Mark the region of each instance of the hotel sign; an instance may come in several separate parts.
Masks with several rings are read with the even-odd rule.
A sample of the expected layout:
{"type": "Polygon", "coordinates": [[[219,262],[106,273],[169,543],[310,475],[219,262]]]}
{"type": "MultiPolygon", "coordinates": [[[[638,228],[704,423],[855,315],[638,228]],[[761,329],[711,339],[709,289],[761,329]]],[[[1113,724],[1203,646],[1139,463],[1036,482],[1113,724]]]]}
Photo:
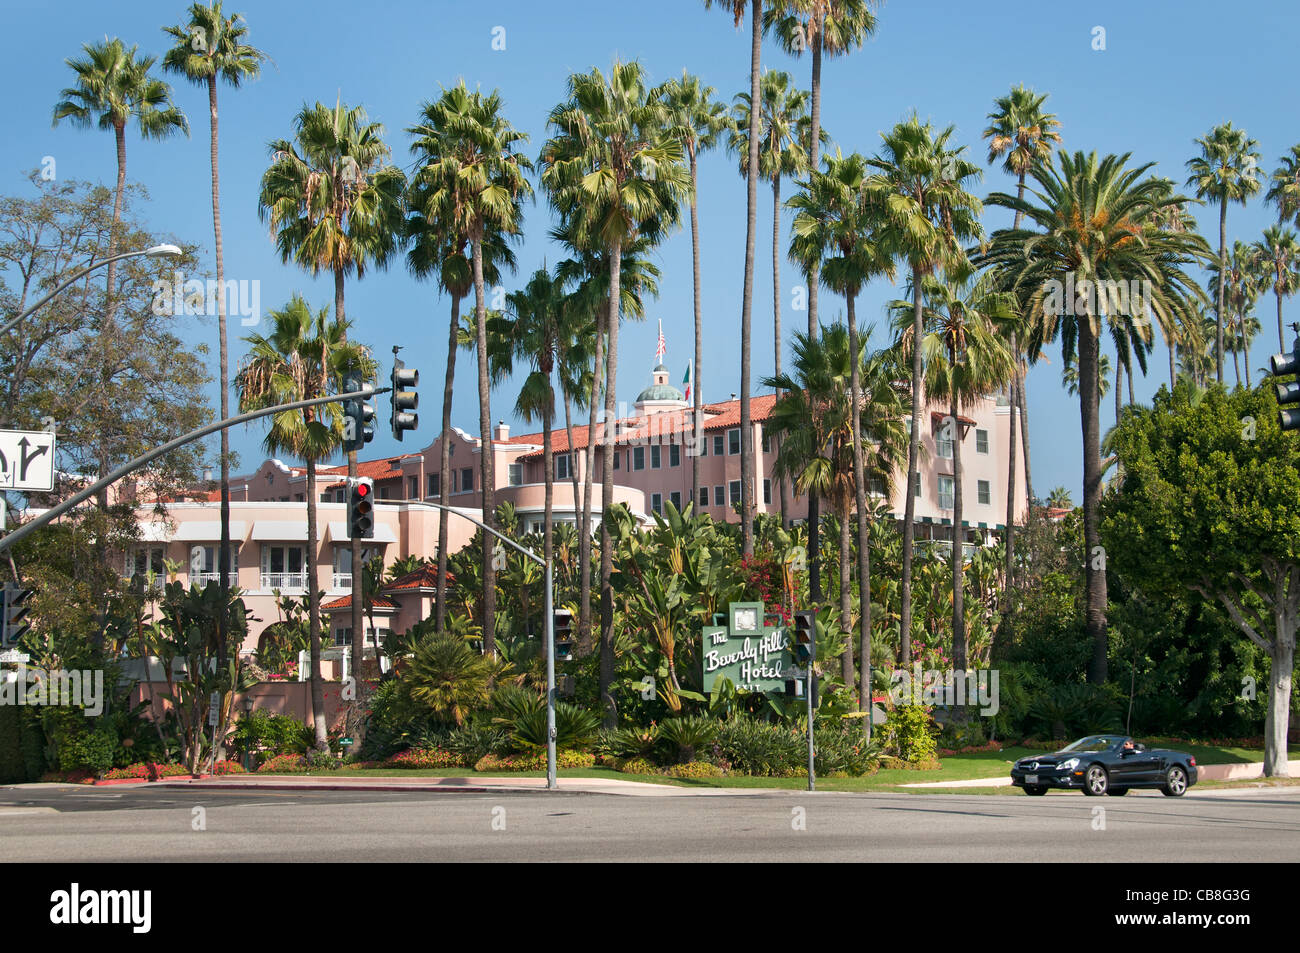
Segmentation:
{"type": "Polygon", "coordinates": [[[725,616],[715,617],[717,624],[703,627],[703,684],[705,692],[711,692],[718,677],[727,677],[740,691],[784,693],[786,679],[795,677],[792,657],[787,644],[786,626],[766,624],[763,602],[748,603],[731,603],[725,616]]]}

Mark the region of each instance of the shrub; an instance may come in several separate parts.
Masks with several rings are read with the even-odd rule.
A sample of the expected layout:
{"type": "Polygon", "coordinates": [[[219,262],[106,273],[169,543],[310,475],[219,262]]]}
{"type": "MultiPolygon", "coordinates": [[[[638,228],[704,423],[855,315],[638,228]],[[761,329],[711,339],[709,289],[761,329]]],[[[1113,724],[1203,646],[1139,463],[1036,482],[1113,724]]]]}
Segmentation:
{"type": "Polygon", "coordinates": [[[908,762],[924,762],[933,760],[937,747],[932,719],[924,707],[913,704],[897,705],[890,713],[882,732],[886,740],[886,744],[896,752],[898,758],[908,762]]]}
{"type": "MultiPolygon", "coordinates": [[[[600,730],[600,719],[598,715],[567,703],[560,702],[555,707],[556,747],[562,749],[585,747],[593,742],[600,730]]],[[[509,724],[510,739],[514,747],[525,751],[547,747],[547,716],[544,708],[516,715],[509,724]]]]}
{"type": "Polygon", "coordinates": [[[736,772],[758,776],[784,777],[796,774],[806,759],[806,744],[803,736],[797,729],[763,723],[742,717],[736,717],[720,724],[714,745],[715,763],[720,758],[736,772]]]}
{"type": "Polygon", "coordinates": [[[297,750],[304,726],[297,718],[260,711],[254,711],[236,722],[232,748],[241,756],[246,753],[261,751],[265,758],[297,750]]]}
{"type": "Polygon", "coordinates": [[[866,742],[859,724],[846,724],[817,727],[814,734],[815,759],[814,764],[817,773],[825,775],[840,774],[851,776],[860,776],[872,773],[876,770],[883,754],[883,747],[874,736],[871,743],[866,742]]]}
{"type": "Polygon", "coordinates": [[[1072,738],[1095,732],[1121,730],[1118,702],[1113,685],[1066,684],[1036,698],[1030,707],[1028,720],[1032,730],[1039,736],[1060,739],[1072,738]]]}
{"type": "Polygon", "coordinates": [[[660,739],[660,727],[652,723],[649,727],[628,727],[603,730],[598,734],[595,746],[597,753],[616,759],[641,758],[649,758],[657,749],[660,739]]]}
{"type": "Polygon", "coordinates": [[[707,761],[690,761],[690,762],[678,764],[666,769],[663,773],[669,776],[679,778],[710,778],[723,776],[724,772],[719,766],[707,761]]]}
{"type": "MultiPolygon", "coordinates": [[[[501,756],[488,754],[473,766],[476,772],[511,772],[544,771],[547,767],[547,756],[545,751],[501,756]]],[[[572,750],[557,750],[556,759],[557,769],[588,768],[595,766],[595,756],[591,753],[572,750]]]]}
{"type": "Polygon", "coordinates": [[[697,715],[666,720],[659,727],[659,735],[665,746],[669,748],[669,756],[678,763],[687,763],[695,760],[698,752],[708,748],[718,733],[718,722],[706,716],[697,715]]]}
{"type": "MultiPolygon", "coordinates": [[[[60,768],[66,771],[84,771],[96,777],[102,776],[112,768],[117,741],[116,735],[110,731],[100,728],[89,730],[84,729],[80,731],[68,730],[60,732],[58,755],[60,768]]],[[[76,717],[81,718],[81,714],[77,713],[76,717]]]]}
{"type": "Polygon", "coordinates": [[[213,775],[242,774],[247,773],[243,766],[237,762],[232,760],[220,760],[213,763],[213,775]]]}
{"type": "Polygon", "coordinates": [[[622,773],[635,774],[655,774],[661,770],[651,761],[643,757],[633,757],[616,763],[616,770],[622,773]]]}
{"type": "Polygon", "coordinates": [[[935,770],[941,768],[940,762],[933,759],[918,761],[910,761],[890,756],[882,757],[879,765],[881,769],[906,770],[935,770]]]}
{"type": "Polygon", "coordinates": [[[463,765],[472,765],[488,754],[505,754],[509,749],[509,737],[505,730],[491,726],[470,724],[454,730],[448,735],[445,747],[459,757],[463,765]]]}
{"type": "Polygon", "coordinates": [[[286,753],[269,758],[257,768],[257,773],[305,773],[311,770],[306,758],[302,755],[286,753]]]}
{"type": "Polygon", "coordinates": [[[433,748],[409,748],[392,756],[383,763],[383,767],[407,769],[438,769],[464,766],[465,762],[460,755],[446,750],[433,748]]]}

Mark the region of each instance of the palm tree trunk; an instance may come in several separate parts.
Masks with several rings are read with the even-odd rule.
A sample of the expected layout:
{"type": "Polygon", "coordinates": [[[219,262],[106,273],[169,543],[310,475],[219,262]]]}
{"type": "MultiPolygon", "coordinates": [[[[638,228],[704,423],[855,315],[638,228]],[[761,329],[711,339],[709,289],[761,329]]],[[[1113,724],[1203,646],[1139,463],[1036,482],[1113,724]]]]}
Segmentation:
{"type": "Polygon", "coordinates": [[[608,318],[608,352],[606,356],[605,415],[602,445],[603,449],[601,461],[602,478],[601,561],[601,637],[599,667],[599,691],[604,713],[604,726],[611,729],[617,725],[618,712],[611,690],[614,674],[613,594],[611,578],[612,574],[613,546],[609,517],[613,503],[613,475],[612,456],[615,451],[617,423],[616,388],[620,312],[622,243],[616,239],[610,247],[610,264],[608,318]]]}
{"type": "MultiPolygon", "coordinates": [[[[114,125],[116,145],[117,163],[117,176],[113,210],[113,217],[110,230],[107,257],[112,258],[117,252],[126,178],[126,155],[125,124],[114,125]]],[[[115,310],[117,262],[110,262],[107,266],[106,287],[105,322],[107,326],[111,326],[115,317],[115,310]]]]}
{"type": "MultiPolygon", "coordinates": [[[[821,4],[816,4],[813,11],[812,35],[809,39],[812,44],[810,127],[810,168],[813,173],[819,171],[819,155],[821,124],[821,77],[823,38],[822,33],[824,14],[821,4]]],[[[808,276],[808,335],[810,340],[816,338],[819,330],[818,325],[819,264],[814,260],[808,276]]],[[[758,81],[754,80],[751,103],[759,104],[758,81]]],[[[751,142],[756,133],[751,130],[751,142]]]]}
{"type": "MultiPolygon", "coordinates": [[[[852,562],[848,499],[847,493],[838,492],[837,497],[836,513],[839,524],[839,580],[840,622],[842,631],[847,634],[851,634],[853,630],[851,615],[852,607],[852,591],[851,576],[852,562]]],[[[842,680],[847,690],[851,691],[855,683],[853,641],[851,637],[846,640],[844,649],[840,656],[842,680]]]]}
{"type": "MultiPolygon", "coordinates": [[[[1018,393],[1020,383],[1018,371],[1010,381],[1008,440],[1008,471],[1005,533],[1005,573],[1004,590],[1006,594],[1005,602],[1010,609],[1014,588],[1014,569],[1015,565],[1014,530],[1016,511],[1018,393]]],[[[1012,335],[1013,354],[1016,348],[1015,335],[1012,335]]]]}
{"type": "MultiPolygon", "coordinates": [[[[601,309],[597,309],[596,337],[591,390],[588,401],[589,419],[588,441],[584,456],[583,491],[583,514],[579,536],[580,582],[579,643],[579,656],[589,655],[593,648],[591,609],[592,570],[592,539],[593,481],[596,439],[597,418],[601,403],[605,342],[606,319],[601,317],[601,309]]],[[[571,462],[577,458],[572,449],[570,455],[571,462]]]]}
{"type": "MultiPolygon", "coordinates": [[[[365,643],[364,590],[362,555],[362,541],[350,535],[349,542],[351,576],[350,615],[351,619],[350,676],[353,680],[353,693],[347,719],[347,730],[359,747],[364,731],[364,719],[360,714],[367,706],[362,690],[364,683],[361,674],[365,643]]],[[[334,309],[336,321],[341,325],[345,322],[345,275],[342,268],[336,267],[334,271],[334,309]]],[[[348,484],[356,483],[358,475],[358,453],[354,450],[346,453],[348,484]]]]}
{"type": "Polygon", "coordinates": [[[1234,361],[1235,382],[1237,387],[1241,387],[1241,371],[1240,364],[1239,349],[1234,339],[1232,350],[1234,361]]]}
{"type": "Polygon", "coordinates": [[[1226,230],[1226,199],[1221,199],[1220,208],[1219,235],[1220,239],[1219,248],[1219,279],[1217,283],[1217,300],[1216,317],[1217,339],[1216,366],[1217,380],[1221,385],[1224,381],[1223,355],[1224,351],[1224,325],[1223,316],[1225,287],[1223,282],[1227,272],[1226,230]]]}
{"type": "Polygon", "coordinates": [[[1034,499],[1032,479],[1029,424],[1027,402],[1027,374],[1023,371],[1018,371],[1017,394],[1019,405],[1021,444],[1022,444],[1027,501],[1027,519],[1032,518],[1033,512],[1032,508],[1034,499]]]}
{"type": "MultiPolygon", "coordinates": [[[[775,174],[772,181],[774,210],[773,221],[773,248],[772,252],[773,274],[774,351],[775,357],[775,376],[779,378],[782,373],[782,337],[780,291],[780,261],[779,257],[780,235],[780,174],[775,174]]],[[[784,476],[778,476],[777,481],[778,487],[781,525],[783,529],[789,527],[790,489],[784,476]]],[[[778,389],[776,396],[780,399],[781,393],[778,389]]],[[[778,443],[774,450],[779,448],[779,436],[778,443]]]]}
{"type": "Polygon", "coordinates": [[[1084,476],[1083,493],[1086,593],[1086,630],[1094,648],[1088,671],[1088,682],[1101,685],[1107,679],[1107,587],[1105,554],[1100,541],[1098,506],[1100,497],[1101,475],[1099,413],[1099,379],[1098,375],[1099,343],[1088,315],[1084,314],[1079,319],[1079,386],[1083,449],[1084,476]]]}
{"type": "Polygon", "coordinates": [[[572,502],[575,512],[575,525],[578,525],[577,511],[580,499],[578,470],[576,466],[576,454],[574,450],[574,436],[572,418],[571,396],[566,389],[563,395],[566,433],[568,441],[570,466],[569,470],[572,487],[572,502]]]}
{"type": "Polygon", "coordinates": [[[691,457],[692,477],[692,488],[691,499],[694,509],[698,510],[699,490],[700,443],[703,438],[702,429],[702,402],[699,379],[700,369],[703,362],[702,327],[701,282],[697,210],[698,181],[697,172],[697,153],[693,146],[690,153],[690,171],[692,186],[690,209],[692,244],[694,326],[694,359],[692,369],[692,378],[694,415],[693,436],[691,457]]]}
{"type": "Polygon", "coordinates": [[[1277,319],[1277,325],[1279,340],[1279,350],[1283,352],[1287,350],[1284,341],[1282,303],[1282,297],[1277,284],[1274,287],[1276,303],[1277,319]]]}
{"type": "Polygon", "coordinates": [[[823,589],[821,581],[820,548],[820,498],[815,489],[810,488],[808,495],[808,549],[807,558],[809,573],[810,602],[814,605],[820,603],[823,598],[823,589]]]}
{"type": "MultiPolygon", "coordinates": [[[[953,660],[958,678],[966,670],[968,659],[968,646],[964,615],[964,539],[961,452],[962,436],[962,426],[960,418],[960,401],[953,399],[950,406],[950,414],[953,420],[954,437],[953,442],[953,483],[954,487],[952,547],[951,562],[953,597],[953,660]]],[[[950,358],[950,363],[955,364],[955,355],[950,358]]]]}
{"type": "MultiPolygon", "coordinates": [[[[494,471],[494,449],[492,441],[486,326],[486,306],[483,267],[481,226],[472,242],[473,276],[475,291],[476,333],[478,372],[480,430],[481,439],[480,470],[482,509],[482,521],[486,526],[495,528],[494,471]]],[[[495,577],[494,558],[496,539],[484,531],[482,561],[483,573],[482,626],[485,655],[495,656],[495,577]]]]}
{"type": "MultiPolygon", "coordinates": [[[[219,365],[220,415],[223,420],[230,416],[229,397],[230,392],[229,377],[223,238],[220,210],[218,147],[219,140],[217,86],[215,74],[207,78],[210,118],[210,150],[211,192],[214,232],[214,247],[218,293],[216,297],[219,339],[219,365]]],[[[227,608],[229,602],[229,579],[231,560],[229,441],[228,429],[220,430],[220,540],[218,558],[220,605],[227,608]]],[[[218,643],[218,671],[225,672],[227,663],[227,612],[224,607],[217,619],[218,643]]]]}
{"type": "Polygon", "coordinates": [[[1128,394],[1128,403],[1131,407],[1135,402],[1135,394],[1133,376],[1132,359],[1125,366],[1128,394]]]}
{"type": "Polygon", "coordinates": [[[316,484],[316,462],[309,458],[306,462],[307,488],[307,518],[306,569],[308,592],[310,652],[310,676],[315,749],[319,751],[329,751],[328,738],[321,667],[321,641],[320,588],[317,577],[317,544],[318,538],[316,484]]]}
{"type": "MultiPolygon", "coordinates": [[[[852,439],[853,443],[855,506],[857,519],[859,594],[859,652],[860,678],[859,711],[871,712],[870,666],[872,633],[871,628],[871,596],[867,489],[861,428],[862,391],[860,350],[855,303],[856,293],[846,295],[846,305],[852,362],[850,378],[850,394],[852,405],[852,439]]],[[[870,714],[863,719],[865,736],[869,741],[871,733],[870,714]]]]}
{"type": "Polygon", "coordinates": [[[911,664],[912,585],[915,502],[914,487],[919,464],[919,448],[922,396],[922,361],[921,344],[923,332],[922,285],[921,269],[913,264],[912,271],[913,295],[911,427],[909,446],[902,550],[902,577],[900,589],[900,664],[906,666],[911,664]]]}
{"type": "MultiPolygon", "coordinates": [[[[543,542],[545,566],[552,566],[553,549],[554,464],[552,444],[552,421],[554,410],[553,393],[550,389],[551,378],[549,368],[547,372],[548,394],[548,404],[543,413],[543,446],[544,490],[544,511],[543,542]]],[[[542,619],[542,633],[546,632],[547,619],[542,619]]]]}
{"type": "Polygon", "coordinates": [[[1122,408],[1123,382],[1122,374],[1124,364],[1123,355],[1117,352],[1114,387],[1115,411],[1115,424],[1119,425],[1122,408]]]}
{"type": "MultiPolygon", "coordinates": [[[[459,342],[459,317],[460,295],[452,294],[451,311],[445,386],[443,399],[439,472],[439,502],[445,506],[449,504],[451,465],[451,417],[457,349],[459,342]]],[[[436,632],[445,633],[446,606],[446,578],[448,562],[449,528],[449,512],[443,508],[439,513],[438,555],[436,587],[436,632]]]]}
{"type": "Polygon", "coordinates": [[[740,467],[742,555],[753,555],[754,481],[753,437],[751,409],[751,333],[755,246],[755,235],[757,227],[757,192],[759,167],[760,85],[760,64],[762,29],[762,0],[751,0],[751,103],[749,127],[747,178],[747,230],[742,299],[740,409],[741,455],[740,467]]]}
{"type": "Polygon", "coordinates": [[[1246,330],[1244,324],[1244,314],[1239,317],[1239,325],[1241,332],[1242,351],[1243,353],[1242,362],[1244,369],[1245,384],[1248,391],[1252,389],[1249,365],[1250,362],[1249,349],[1250,342],[1246,334],[1246,330]]]}

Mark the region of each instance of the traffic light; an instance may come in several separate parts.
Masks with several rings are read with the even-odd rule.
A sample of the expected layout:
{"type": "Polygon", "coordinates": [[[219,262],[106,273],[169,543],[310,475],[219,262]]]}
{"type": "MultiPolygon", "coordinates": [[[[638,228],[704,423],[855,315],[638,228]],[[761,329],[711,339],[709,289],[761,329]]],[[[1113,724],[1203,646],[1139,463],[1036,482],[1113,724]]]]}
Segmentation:
{"type": "Polygon", "coordinates": [[[373,502],[373,482],[368,478],[360,478],[349,486],[348,518],[350,539],[368,539],[374,537],[373,502]]]}
{"type": "Polygon", "coordinates": [[[418,393],[413,389],[418,386],[419,375],[417,369],[405,367],[404,362],[395,357],[391,374],[391,409],[390,424],[393,437],[400,442],[404,431],[417,429],[418,425],[418,414],[412,412],[418,408],[418,393]]]}
{"type": "Polygon", "coordinates": [[[811,665],[815,659],[816,652],[815,645],[815,613],[810,610],[802,610],[794,613],[794,631],[791,645],[796,663],[802,666],[811,665]]]}
{"type": "Polygon", "coordinates": [[[14,648],[30,627],[27,623],[21,621],[31,608],[25,604],[32,594],[32,590],[21,588],[11,583],[6,583],[0,597],[3,601],[3,632],[1,640],[3,649],[14,648]]]}
{"type": "MultiPolygon", "coordinates": [[[[345,454],[362,450],[365,444],[371,441],[374,435],[373,423],[375,415],[374,407],[361,398],[344,401],[344,437],[343,446],[345,454]]],[[[358,392],[364,387],[360,377],[350,376],[343,381],[344,392],[358,392]]]]}
{"type": "Polygon", "coordinates": [[[555,659],[560,660],[571,660],[574,643],[573,634],[573,617],[571,612],[567,610],[556,610],[553,615],[553,632],[555,648],[555,659]]]}
{"type": "MultiPolygon", "coordinates": [[[[1295,409],[1300,403],[1300,383],[1294,381],[1286,383],[1274,383],[1279,410],[1279,423],[1283,431],[1300,429],[1300,409],[1295,409]]],[[[1300,374],[1300,325],[1292,324],[1297,333],[1291,352],[1272,355],[1270,365],[1272,376],[1276,377],[1300,374]]]]}

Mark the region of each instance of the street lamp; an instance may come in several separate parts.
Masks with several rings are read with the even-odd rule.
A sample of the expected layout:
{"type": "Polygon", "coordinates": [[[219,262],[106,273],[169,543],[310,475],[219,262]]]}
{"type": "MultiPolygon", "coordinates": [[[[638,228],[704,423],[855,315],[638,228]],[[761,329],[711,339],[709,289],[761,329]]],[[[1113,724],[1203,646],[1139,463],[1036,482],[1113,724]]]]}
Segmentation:
{"type": "Polygon", "coordinates": [[[34,305],[10,321],[0,330],[0,334],[6,333],[14,328],[23,320],[37,311],[63,290],[90,272],[113,262],[139,257],[162,258],[174,258],[183,255],[182,249],[173,244],[165,243],[156,245],[142,251],[127,252],[99,260],[83,268],[62,283],[34,305]]]}

